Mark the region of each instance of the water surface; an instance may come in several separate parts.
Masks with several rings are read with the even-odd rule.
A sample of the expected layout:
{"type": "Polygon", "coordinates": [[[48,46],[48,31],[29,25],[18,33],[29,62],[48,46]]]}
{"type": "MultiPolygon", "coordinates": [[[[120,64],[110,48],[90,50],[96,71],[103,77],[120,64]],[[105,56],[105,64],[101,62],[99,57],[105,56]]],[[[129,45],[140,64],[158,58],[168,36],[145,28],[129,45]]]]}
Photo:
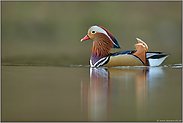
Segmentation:
{"type": "Polygon", "coordinates": [[[182,86],[181,82],[182,68],[182,64],[177,64],[173,65],[166,65],[158,67],[126,67],[104,68],[91,68],[87,66],[76,65],[60,66],[1,66],[2,74],[2,92],[1,90],[2,98],[2,111],[1,113],[2,121],[155,121],[172,120],[177,121],[181,121],[182,103],[182,86]]]}

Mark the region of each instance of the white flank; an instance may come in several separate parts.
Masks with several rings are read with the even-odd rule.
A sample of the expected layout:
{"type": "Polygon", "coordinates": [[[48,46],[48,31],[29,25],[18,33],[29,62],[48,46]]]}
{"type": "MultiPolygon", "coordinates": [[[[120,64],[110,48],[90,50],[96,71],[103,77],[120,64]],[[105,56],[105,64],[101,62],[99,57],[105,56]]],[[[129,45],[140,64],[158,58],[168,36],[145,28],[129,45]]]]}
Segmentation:
{"type": "Polygon", "coordinates": [[[150,66],[159,66],[169,55],[166,56],[158,59],[148,59],[149,61],[150,66]]]}

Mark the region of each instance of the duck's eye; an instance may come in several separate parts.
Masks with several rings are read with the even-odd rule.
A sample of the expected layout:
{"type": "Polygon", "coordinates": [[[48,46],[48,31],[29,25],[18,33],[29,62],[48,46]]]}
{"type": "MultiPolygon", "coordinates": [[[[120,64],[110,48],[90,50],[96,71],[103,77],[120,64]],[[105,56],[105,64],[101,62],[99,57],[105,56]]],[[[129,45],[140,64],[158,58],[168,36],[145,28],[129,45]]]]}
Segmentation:
{"type": "Polygon", "coordinates": [[[97,32],[95,31],[90,32],[93,34],[97,32]]]}

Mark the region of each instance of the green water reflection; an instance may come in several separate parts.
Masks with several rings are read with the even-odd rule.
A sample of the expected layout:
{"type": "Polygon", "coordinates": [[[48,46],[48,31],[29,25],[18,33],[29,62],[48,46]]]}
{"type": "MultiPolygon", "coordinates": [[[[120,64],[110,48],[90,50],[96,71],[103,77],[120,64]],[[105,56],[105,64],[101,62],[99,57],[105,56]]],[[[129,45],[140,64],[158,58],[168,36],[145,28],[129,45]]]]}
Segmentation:
{"type": "Polygon", "coordinates": [[[181,74],[182,68],[147,67],[140,67],[110,68],[69,67],[49,67],[27,66],[2,66],[2,121],[148,121],[171,120],[181,121],[181,99],[182,101],[181,92],[181,74]]]}

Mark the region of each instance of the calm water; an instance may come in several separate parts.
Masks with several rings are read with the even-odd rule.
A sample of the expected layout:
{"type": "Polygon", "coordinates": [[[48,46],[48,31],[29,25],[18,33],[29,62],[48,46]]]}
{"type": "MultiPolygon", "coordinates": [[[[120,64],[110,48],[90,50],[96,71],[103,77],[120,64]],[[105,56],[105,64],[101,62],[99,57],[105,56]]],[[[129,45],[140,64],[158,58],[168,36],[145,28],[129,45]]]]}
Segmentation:
{"type": "Polygon", "coordinates": [[[87,66],[71,66],[73,67],[65,66],[51,66],[47,67],[41,66],[2,66],[1,69],[2,74],[1,89],[1,96],[2,110],[1,115],[2,121],[156,121],[163,121],[167,120],[182,121],[182,111],[182,64],[177,64],[175,65],[167,65],[159,67],[128,67],[106,68],[91,68],[87,66]]]}

